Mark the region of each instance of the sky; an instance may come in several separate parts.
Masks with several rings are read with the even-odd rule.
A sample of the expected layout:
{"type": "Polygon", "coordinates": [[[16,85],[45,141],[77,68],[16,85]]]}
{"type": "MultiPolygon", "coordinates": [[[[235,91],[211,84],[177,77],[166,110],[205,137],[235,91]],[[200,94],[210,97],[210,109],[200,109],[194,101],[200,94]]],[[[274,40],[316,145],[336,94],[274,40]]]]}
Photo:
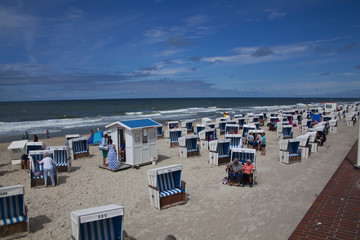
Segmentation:
{"type": "Polygon", "coordinates": [[[0,101],[91,99],[200,97],[360,97],[360,0],[221,0],[217,1],[207,0],[188,1],[184,0],[119,0],[115,1],[69,0],[31,0],[1,0],[0,5],[0,101]]]}

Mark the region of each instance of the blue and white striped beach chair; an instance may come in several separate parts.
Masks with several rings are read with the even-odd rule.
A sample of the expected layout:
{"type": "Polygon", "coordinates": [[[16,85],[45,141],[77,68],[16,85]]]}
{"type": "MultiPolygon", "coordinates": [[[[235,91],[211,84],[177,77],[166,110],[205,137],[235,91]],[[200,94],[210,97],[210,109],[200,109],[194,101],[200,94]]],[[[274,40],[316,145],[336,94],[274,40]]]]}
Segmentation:
{"type": "Polygon", "coordinates": [[[214,129],[206,129],[206,128],[199,133],[200,143],[201,149],[208,149],[208,145],[210,141],[216,140],[216,130],[214,129]]]}
{"type": "Polygon", "coordinates": [[[74,138],[69,141],[70,146],[71,150],[72,158],[75,159],[89,156],[89,148],[87,140],[87,138],[83,137],[79,137],[81,138],[74,138]]]}
{"type": "Polygon", "coordinates": [[[197,136],[195,135],[189,135],[191,136],[187,136],[181,137],[179,139],[179,145],[180,157],[185,158],[191,157],[194,156],[198,156],[200,153],[199,149],[197,145],[197,136]]]}
{"type": "MultiPolygon", "coordinates": [[[[38,151],[31,151],[29,152],[30,160],[30,173],[29,171],[30,179],[30,188],[34,187],[35,186],[43,186],[44,184],[44,180],[45,176],[43,168],[43,165],[38,163],[37,161],[41,161],[44,157],[44,154],[47,153],[49,154],[49,157],[54,158],[53,151],[49,150],[40,150],[38,151]]],[[[54,176],[55,184],[58,185],[58,174],[56,166],[52,166],[54,167],[54,176]]],[[[49,178],[48,176],[47,183],[51,182],[50,176],[49,178]]]]}
{"type": "Polygon", "coordinates": [[[181,137],[182,131],[181,129],[171,129],[166,131],[165,136],[167,140],[167,144],[170,148],[179,146],[179,138],[181,137]]]}
{"type": "Polygon", "coordinates": [[[219,140],[213,141],[209,143],[209,151],[210,149],[209,156],[209,160],[210,164],[219,165],[227,163],[231,162],[230,161],[230,139],[227,139],[223,140],[219,140]]]}
{"type": "Polygon", "coordinates": [[[240,149],[235,149],[231,151],[231,162],[233,162],[235,158],[238,159],[239,163],[243,165],[246,164],[247,160],[251,160],[251,162],[253,165],[253,184],[256,184],[256,174],[255,176],[256,170],[256,151],[255,149],[251,149],[239,148],[240,149]]]}
{"type": "Polygon", "coordinates": [[[243,126],[243,132],[242,136],[244,137],[248,137],[247,136],[248,131],[252,129],[255,130],[256,128],[257,127],[253,124],[246,124],[244,125],[243,126]]]}
{"type": "Polygon", "coordinates": [[[153,169],[148,170],[149,188],[149,193],[150,203],[155,207],[159,209],[163,209],[180,204],[185,204],[187,200],[185,189],[185,182],[181,180],[181,175],[182,167],[181,163],[176,165],[172,165],[159,168],[153,169]]]}
{"type": "Polygon", "coordinates": [[[66,146],[52,146],[47,149],[53,151],[54,155],[53,156],[54,161],[57,167],[59,172],[70,172],[71,170],[71,163],[70,148],[66,146]]]}
{"type": "Polygon", "coordinates": [[[42,150],[46,149],[46,147],[44,143],[42,142],[27,142],[26,147],[26,151],[28,155],[29,151],[33,151],[42,150]]]}
{"type": "Polygon", "coordinates": [[[196,135],[199,135],[200,132],[205,129],[205,125],[201,124],[197,124],[196,127],[196,135]]]}
{"type": "Polygon", "coordinates": [[[282,162],[288,164],[296,162],[301,162],[301,154],[299,146],[300,144],[300,140],[296,139],[288,139],[286,140],[280,140],[279,143],[280,148],[279,157],[280,162],[282,162]]]}
{"type": "Polygon", "coordinates": [[[292,127],[291,125],[285,125],[282,127],[283,139],[289,139],[293,138],[292,127]]]}
{"type": "Polygon", "coordinates": [[[112,204],[104,206],[85,209],[71,212],[72,232],[72,239],[79,240],[123,240],[124,238],[123,233],[123,229],[124,207],[112,204]]]}
{"type": "Polygon", "coordinates": [[[225,134],[225,130],[227,122],[225,121],[221,121],[218,123],[218,127],[217,127],[219,130],[219,136],[221,134],[225,134]]]}
{"type": "Polygon", "coordinates": [[[167,126],[169,131],[171,129],[175,129],[179,128],[179,122],[177,121],[169,121],[167,126]]]}
{"type": "Polygon", "coordinates": [[[29,229],[29,225],[25,203],[24,194],[24,186],[20,185],[13,186],[0,188],[0,238],[5,237],[15,238],[19,237],[24,236],[28,233],[29,229]]]}
{"type": "Polygon", "coordinates": [[[225,134],[238,134],[239,132],[239,125],[237,124],[226,124],[225,129],[225,134]]]}
{"type": "Polygon", "coordinates": [[[229,134],[225,135],[226,140],[227,139],[230,139],[230,150],[241,148],[242,148],[243,143],[242,140],[242,135],[240,134],[229,134]]]}

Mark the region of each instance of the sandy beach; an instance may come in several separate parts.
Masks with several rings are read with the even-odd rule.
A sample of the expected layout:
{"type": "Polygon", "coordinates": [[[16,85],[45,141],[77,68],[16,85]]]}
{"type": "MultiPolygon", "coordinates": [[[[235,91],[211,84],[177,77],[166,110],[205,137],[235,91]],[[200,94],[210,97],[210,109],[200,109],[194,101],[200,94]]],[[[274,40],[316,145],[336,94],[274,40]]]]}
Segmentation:
{"type": "MultiPolygon", "coordinates": [[[[257,161],[256,185],[252,188],[223,185],[222,180],[226,175],[224,166],[213,166],[208,163],[209,152],[202,149],[199,157],[185,159],[179,158],[179,148],[168,148],[165,143],[165,139],[158,139],[158,149],[159,161],[156,167],[180,163],[183,164],[182,179],[187,182],[188,203],[160,211],[149,204],[147,169],[155,168],[152,164],[140,168],[116,172],[111,172],[98,167],[102,161],[102,156],[97,146],[90,146],[90,157],[73,160],[73,172],[59,174],[59,186],[30,188],[28,173],[17,165],[12,165],[7,149],[10,143],[0,143],[0,186],[24,185],[26,202],[30,224],[30,233],[23,239],[71,239],[71,224],[70,215],[71,211],[110,204],[117,204],[125,207],[124,228],[131,236],[139,240],[154,239],[164,239],[169,233],[179,239],[285,239],[289,237],[348,152],[358,137],[358,125],[347,127],[344,118],[338,121],[338,134],[328,134],[326,144],[319,148],[318,152],[302,162],[288,165],[278,162],[279,150],[277,132],[269,132],[266,127],[262,127],[267,137],[266,156],[262,156],[258,150],[256,157],[257,161]]],[[[40,139],[48,146],[65,145],[65,137],[60,138],[40,139]]],[[[295,137],[302,134],[297,126],[293,131],[295,137]]]]}

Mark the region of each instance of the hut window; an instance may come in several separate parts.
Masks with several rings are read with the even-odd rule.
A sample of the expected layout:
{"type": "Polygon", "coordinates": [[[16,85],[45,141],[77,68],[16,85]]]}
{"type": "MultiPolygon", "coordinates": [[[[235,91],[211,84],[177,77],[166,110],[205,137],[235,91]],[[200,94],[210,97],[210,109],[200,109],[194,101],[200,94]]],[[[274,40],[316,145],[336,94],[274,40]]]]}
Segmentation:
{"type": "Polygon", "coordinates": [[[145,143],[149,142],[148,141],[148,130],[146,129],[145,128],[142,132],[142,137],[143,135],[142,140],[142,142],[145,143]]]}

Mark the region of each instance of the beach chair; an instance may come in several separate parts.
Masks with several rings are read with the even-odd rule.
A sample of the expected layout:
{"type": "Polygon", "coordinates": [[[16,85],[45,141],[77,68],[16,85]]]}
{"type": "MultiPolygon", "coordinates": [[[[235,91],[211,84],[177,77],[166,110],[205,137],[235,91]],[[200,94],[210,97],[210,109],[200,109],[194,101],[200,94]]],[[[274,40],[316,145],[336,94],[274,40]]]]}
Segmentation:
{"type": "Polygon", "coordinates": [[[253,185],[255,185],[256,181],[256,174],[255,176],[256,170],[256,151],[255,149],[239,148],[231,151],[231,162],[233,162],[235,158],[238,159],[239,163],[240,163],[243,165],[248,161],[246,160],[250,159],[252,164],[253,164],[253,185]]]}
{"type": "Polygon", "coordinates": [[[329,121],[330,129],[330,133],[337,133],[337,120],[335,119],[333,119],[329,121]]]}
{"type": "Polygon", "coordinates": [[[51,146],[46,149],[52,151],[53,151],[53,158],[56,165],[58,169],[58,172],[70,172],[71,170],[71,161],[70,148],[66,146],[51,146]]]}
{"type": "Polygon", "coordinates": [[[346,122],[347,126],[354,126],[354,118],[355,118],[353,114],[350,114],[346,116],[346,122]]]}
{"type": "Polygon", "coordinates": [[[21,157],[23,154],[27,154],[26,147],[28,140],[21,140],[19,141],[12,141],[10,145],[9,145],[7,149],[10,156],[12,160],[12,164],[21,164],[22,167],[21,161],[21,157]]]}
{"type": "Polygon", "coordinates": [[[253,120],[253,123],[259,122],[259,115],[257,114],[256,113],[253,117],[252,122],[253,120]]]}
{"type": "Polygon", "coordinates": [[[169,121],[167,124],[167,129],[170,130],[171,129],[175,129],[179,128],[179,122],[177,121],[169,121]]]}
{"type": "Polygon", "coordinates": [[[198,147],[197,144],[197,138],[199,138],[195,135],[191,135],[189,136],[184,136],[179,138],[179,145],[180,157],[183,158],[187,158],[195,156],[199,156],[200,152],[198,147]]]}
{"type": "Polygon", "coordinates": [[[207,150],[209,145],[208,145],[210,141],[216,140],[216,133],[215,129],[203,129],[199,134],[200,143],[200,147],[201,149],[205,149],[207,150]]]}
{"type": "Polygon", "coordinates": [[[247,137],[248,131],[252,129],[253,130],[257,129],[255,125],[253,124],[245,124],[243,127],[243,132],[242,136],[245,137],[247,137]]]}
{"type": "Polygon", "coordinates": [[[263,113],[259,113],[261,114],[258,114],[258,120],[260,124],[260,126],[264,126],[264,118],[265,118],[263,113]]]}
{"type": "Polygon", "coordinates": [[[184,135],[189,134],[187,133],[192,133],[194,132],[193,121],[194,120],[186,120],[181,123],[183,134],[184,135]]]}
{"type": "Polygon", "coordinates": [[[27,142],[26,147],[26,152],[28,155],[29,151],[43,150],[46,149],[46,145],[42,142],[27,142]]]}
{"type": "Polygon", "coordinates": [[[216,123],[206,123],[205,126],[206,129],[215,129],[216,123]]]}
{"type": "Polygon", "coordinates": [[[231,140],[230,139],[226,139],[224,140],[216,140],[209,143],[209,151],[210,149],[209,156],[209,160],[210,164],[217,165],[217,166],[231,162],[230,161],[230,144],[231,140]]]}
{"type": "Polygon", "coordinates": [[[185,190],[186,183],[181,180],[182,164],[172,165],[148,170],[149,190],[149,194],[150,204],[159,209],[163,209],[177,205],[181,204],[185,204],[187,201],[187,196],[185,190]]]}
{"type": "Polygon", "coordinates": [[[27,214],[27,208],[25,205],[25,200],[24,185],[17,185],[15,186],[4,187],[0,188],[0,238],[12,239],[26,236],[29,231],[29,222],[27,214]]]}
{"type": "Polygon", "coordinates": [[[230,145],[229,147],[231,151],[234,149],[242,148],[243,143],[243,139],[242,135],[238,134],[226,134],[225,137],[225,139],[229,139],[230,141],[230,145]]]}
{"type": "Polygon", "coordinates": [[[160,139],[164,138],[163,130],[163,126],[159,126],[157,129],[157,139],[160,139]]]}
{"type": "Polygon", "coordinates": [[[196,135],[200,135],[198,134],[205,129],[205,125],[203,124],[197,124],[196,127],[196,135]]]}
{"type": "Polygon", "coordinates": [[[282,126],[282,131],[280,139],[282,140],[283,139],[289,139],[293,138],[292,127],[291,125],[286,125],[282,126]]]}
{"type": "Polygon", "coordinates": [[[309,143],[311,150],[312,153],[317,153],[318,151],[318,142],[316,140],[316,131],[314,131],[304,134],[309,136],[309,143]]]}
{"type": "Polygon", "coordinates": [[[239,125],[237,124],[226,124],[225,129],[225,134],[239,134],[239,125]]]}
{"type": "Polygon", "coordinates": [[[112,205],[108,205],[80,210],[72,211],[70,215],[71,219],[72,230],[72,234],[71,238],[75,240],[104,240],[111,239],[122,240],[124,239],[123,232],[124,208],[125,207],[113,204],[112,205]]]}
{"type": "Polygon", "coordinates": [[[301,132],[303,133],[307,133],[311,127],[311,120],[309,119],[303,119],[301,122],[301,132]]]}
{"type": "Polygon", "coordinates": [[[295,139],[288,139],[286,140],[280,140],[279,143],[280,150],[279,153],[279,160],[280,162],[288,164],[297,162],[301,162],[301,154],[299,146],[300,145],[300,141],[295,139]]]}
{"type": "Polygon", "coordinates": [[[179,146],[179,139],[181,136],[182,130],[178,128],[179,129],[172,129],[168,130],[165,132],[165,136],[168,147],[172,148],[175,147],[179,146]]]}
{"type": "Polygon", "coordinates": [[[69,140],[69,143],[71,151],[72,159],[76,159],[86,157],[88,157],[90,153],[89,152],[89,148],[87,140],[85,137],[82,137],[78,138],[74,138],[69,140]]]}
{"type": "Polygon", "coordinates": [[[268,119],[268,123],[269,131],[276,131],[277,127],[276,129],[278,118],[276,117],[271,117],[268,119]]]}
{"type": "Polygon", "coordinates": [[[309,135],[300,135],[295,139],[300,141],[299,146],[301,150],[301,155],[302,159],[309,158],[311,155],[311,151],[309,143],[310,138],[309,135]]]}
{"type": "Polygon", "coordinates": [[[227,122],[225,121],[219,121],[221,122],[217,122],[215,127],[216,129],[218,137],[220,135],[226,134],[225,133],[225,129],[227,122]]]}
{"type": "MultiPolygon", "coordinates": [[[[54,152],[50,150],[41,150],[37,151],[31,151],[29,152],[30,160],[30,170],[29,174],[30,178],[30,188],[37,186],[42,186],[44,185],[44,181],[45,175],[43,169],[43,165],[38,163],[37,161],[41,161],[44,157],[44,154],[47,153],[49,154],[49,157],[54,158],[54,152]]],[[[54,175],[55,185],[58,185],[58,171],[55,165],[54,168],[54,175]]],[[[49,176],[47,176],[48,177],[47,182],[51,184],[51,180],[49,176]]]]}
{"type": "Polygon", "coordinates": [[[71,147],[69,143],[71,139],[78,138],[82,137],[79,135],[81,134],[73,134],[69,135],[65,135],[66,140],[65,145],[69,147],[71,147]]]}
{"type": "Polygon", "coordinates": [[[238,120],[238,124],[240,129],[243,129],[245,123],[245,119],[243,118],[239,118],[238,120]]]}

